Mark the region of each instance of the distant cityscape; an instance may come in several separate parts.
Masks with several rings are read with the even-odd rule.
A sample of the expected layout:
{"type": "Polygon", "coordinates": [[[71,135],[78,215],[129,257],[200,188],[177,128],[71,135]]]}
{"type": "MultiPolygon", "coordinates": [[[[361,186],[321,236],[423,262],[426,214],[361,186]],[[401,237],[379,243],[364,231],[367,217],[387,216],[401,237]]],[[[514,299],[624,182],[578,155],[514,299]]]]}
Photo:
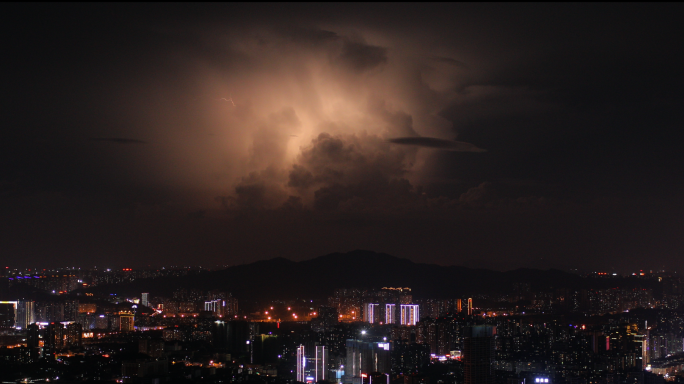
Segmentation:
{"type": "MultiPolygon", "coordinates": [[[[140,269],[15,269],[8,267],[0,272],[0,376],[2,382],[226,383],[231,382],[265,383],[416,384],[638,384],[684,382],[684,280],[674,272],[642,270],[625,275],[598,271],[577,276],[581,288],[539,286],[530,281],[518,281],[494,292],[443,292],[440,297],[429,297],[417,286],[344,286],[344,277],[328,297],[321,298],[321,287],[310,286],[311,297],[244,299],[223,288],[202,289],[189,282],[202,280],[209,271],[227,268],[172,267],[140,269]],[[134,283],[142,281],[154,288],[157,281],[163,288],[128,294],[134,283]]],[[[550,272],[536,271],[540,276],[550,272]]]]}

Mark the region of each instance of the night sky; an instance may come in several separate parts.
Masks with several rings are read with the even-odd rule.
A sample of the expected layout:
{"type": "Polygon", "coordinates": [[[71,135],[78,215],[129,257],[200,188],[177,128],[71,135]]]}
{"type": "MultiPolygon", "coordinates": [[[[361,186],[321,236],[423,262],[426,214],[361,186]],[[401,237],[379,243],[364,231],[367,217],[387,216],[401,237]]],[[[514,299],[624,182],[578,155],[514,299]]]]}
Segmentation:
{"type": "Polygon", "coordinates": [[[506,270],[521,267],[598,269],[628,273],[633,269],[684,269],[684,73],[682,4],[483,4],[241,4],[40,4],[2,4],[2,128],[0,132],[0,262],[13,267],[191,265],[232,265],[279,257],[304,260],[329,253],[368,249],[422,262],[506,270]]]}

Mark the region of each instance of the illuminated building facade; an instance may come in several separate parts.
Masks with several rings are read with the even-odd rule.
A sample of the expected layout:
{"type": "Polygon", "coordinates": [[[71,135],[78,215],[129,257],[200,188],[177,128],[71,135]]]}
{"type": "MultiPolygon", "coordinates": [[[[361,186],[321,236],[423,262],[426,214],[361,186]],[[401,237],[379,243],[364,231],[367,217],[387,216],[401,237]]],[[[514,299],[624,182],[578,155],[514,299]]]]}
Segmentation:
{"type": "Polygon", "coordinates": [[[119,328],[121,332],[132,332],[134,329],[134,317],[133,313],[129,312],[120,312],[119,315],[119,328]]]}
{"type": "Polygon", "coordinates": [[[300,345],[297,349],[297,363],[296,380],[299,382],[304,382],[305,380],[306,359],[305,354],[305,350],[303,345],[300,345]]]}
{"type": "Polygon", "coordinates": [[[216,316],[223,316],[225,312],[225,308],[226,304],[225,300],[217,299],[218,300],[206,301],[204,303],[204,311],[208,311],[213,313],[216,316]]]}
{"type": "Polygon", "coordinates": [[[16,327],[22,329],[26,329],[31,324],[35,322],[35,301],[18,301],[17,304],[17,308],[16,315],[17,313],[16,322],[16,327]]]}
{"type": "Polygon", "coordinates": [[[141,296],[141,305],[146,306],[144,307],[149,307],[149,293],[142,293],[141,296]]]}
{"type": "Polygon", "coordinates": [[[401,317],[400,324],[407,326],[414,326],[419,320],[419,305],[415,304],[402,304],[400,307],[401,313],[401,317]]]}
{"type": "Polygon", "coordinates": [[[395,324],[396,322],[396,305],[394,304],[386,304],[385,307],[385,320],[386,324],[395,324]]]}
{"type": "Polygon", "coordinates": [[[97,308],[96,304],[90,303],[80,303],[79,305],[78,312],[81,313],[95,313],[97,309],[97,308]]]}
{"type": "Polygon", "coordinates": [[[467,313],[469,316],[472,315],[473,309],[472,298],[468,298],[467,307],[467,313]]]}
{"type": "Polygon", "coordinates": [[[379,304],[375,303],[366,303],[364,310],[364,321],[372,324],[373,323],[377,323],[380,317],[378,316],[380,315],[379,310],[379,304]]]}
{"type": "Polygon", "coordinates": [[[315,353],[315,369],[314,374],[315,382],[326,380],[328,376],[327,374],[328,364],[328,349],[324,346],[316,346],[315,353]]]}
{"type": "Polygon", "coordinates": [[[401,304],[409,304],[413,302],[410,288],[400,288],[384,287],[380,290],[370,290],[368,291],[356,289],[339,289],[335,290],[334,295],[328,298],[328,306],[336,308],[339,316],[339,321],[346,322],[351,322],[361,320],[367,321],[368,303],[379,304],[374,309],[373,313],[374,317],[373,323],[378,323],[383,321],[391,323],[398,323],[400,319],[393,317],[387,320],[386,304],[394,304],[398,306],[401,304]]]}

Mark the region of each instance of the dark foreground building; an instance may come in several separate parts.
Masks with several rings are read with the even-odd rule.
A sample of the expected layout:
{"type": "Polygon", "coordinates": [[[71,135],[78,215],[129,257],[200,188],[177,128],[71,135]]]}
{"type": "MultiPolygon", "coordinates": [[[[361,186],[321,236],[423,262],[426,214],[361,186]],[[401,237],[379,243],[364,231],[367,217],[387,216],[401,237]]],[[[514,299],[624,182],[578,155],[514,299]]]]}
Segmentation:
{"type": "Polygon", "coordinates": [[[485,325],[469,326],[464,329],[464,346],[463,351],[464,373],[464,378],[465,384],[494,384],[493,366],[495,355],[495,345],[494,336],[496,333],[496,327],[485,325]]]}

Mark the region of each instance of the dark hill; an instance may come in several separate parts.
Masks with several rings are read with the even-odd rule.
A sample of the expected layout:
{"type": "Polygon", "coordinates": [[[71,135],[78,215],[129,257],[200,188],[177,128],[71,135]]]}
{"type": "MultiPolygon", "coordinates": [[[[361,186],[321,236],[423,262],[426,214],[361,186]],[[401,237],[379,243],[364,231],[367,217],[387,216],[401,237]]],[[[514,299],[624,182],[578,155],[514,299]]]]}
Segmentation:
{"type": "Polygon", "coordinates": [[[146,291],[156,296],[169,296],[176,288],[221,289],[231,292],[240,300],[305,298],[322,299],[331,295],[338,288],[352,288],[411,287],[415,297],[451,298],[476,293],[510,292],[515,282],[529,282],[532,289],[541,288],[580,287],[583,278],[558,270],[546,271],[527,269],[504,272],[470,268],[419,263],[385,254],[368,251],[358,250],[347,253],[335,253],[300,262],[279,258],[231,267],[224,270],[209,272],[177,278],[142,279],[125,285],[95,287],[104,292],[133,294],[146,291]]]}

